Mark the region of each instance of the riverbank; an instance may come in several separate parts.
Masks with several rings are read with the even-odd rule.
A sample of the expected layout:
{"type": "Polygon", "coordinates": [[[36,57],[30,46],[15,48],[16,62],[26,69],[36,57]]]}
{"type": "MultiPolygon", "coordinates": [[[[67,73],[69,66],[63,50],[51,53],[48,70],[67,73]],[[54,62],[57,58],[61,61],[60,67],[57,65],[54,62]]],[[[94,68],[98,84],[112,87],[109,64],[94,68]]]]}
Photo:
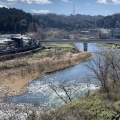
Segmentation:
{"type": "MultiPolygon", "coordinates": [[[[108,98],[108,93],[102,90],[100,90],[91,95],[88,92],[87,96],[83,97],[68,104],[64,105],[61,108],[60,106],[54,110],[50,111],[52,109],[46,108],[47,105],[47,107],[51,105],[51,100],[55,105],[56,103],[53,98],[56,96],[50,93],[52,92],[47,92],[49,91],[53,91],[48,88],[48,91],[46,91],[46,86],[49,82],[49,80],[52,80],[54,85],[56,85],[56,80],[60,81],[60,84],[62,81],[64,77],[65,79],[63,80],[69,82],[69,76],[73,84],[71,85],[77,85],[75,84],[79,83],[83,82],[89,73],[84,65],[89,64],[94,60],[90,60],[89,61],[81,63],[69,69],[64,70],[59,72],[55,72],[54,74],[47,75],[36,81],[35,81],[29,86],[30,94],[27,94],[9,98],[6,98],[5,101],[12,102],[12,101],[16,103],[17,101],[20,103],[26,102],[30,103],[34,103],[38,106],[39,105],[37,101],[37,100],[42,101],[42,100],[45,102],[41,102],[40,107],[43,106],[43,111],[45,112],[40,111],[40,112],[33,108],[33,109],[30,108],[26,109],[26,103],[25,106],[25,110],[27,110],[27,114],[29,110],[33,110],[33,113],[28,116],[30,117],[26,117],[27,120],[31,120],[31,118],[35,118],[35,120],[37,120],[37,118],[41,120],[62,120],[73,120],[77,119],[82,120],[110,120],[114,115],[114,117],[119,116],[119,112],[118,115],[117,113],[120,109],[120,85],[120,81],[117,81],[112,84],[110,81],[109,88],[109,94],[110,96],[108,98]],[[44,82],[39,80],[45,80],[46,78],[47,80],[44,86],[44,82]],[[45,92],[49,93],[47,94],[48,96],[47,98],[45,92]],[[46,101],[46,98],[47,100],[49,96],[50,100],[46,101]],[[81,75],[84,73],[85,77],[81,75]],[[75,72],[76,74],[71,74],[75,72]],[[62,73],[62,76],[59,75],[62,73]],[[82,79],[82,81],[78,80],[82,79]],[[83,70],[84,72],[80,71],[83,70]],[[65,73],[63,72],[66,71],[65,73]],[[54,77],[57,76],[59,77],[54,77]],[[61,80],[58,79],[60,78],[61,80]],[[40,98],[42,97],[43,99],[40,98]],[[37,112],[37,117],[36,115],[37,112]]],[[[19,106],[19,104],[15,105],[16,104],[12,104],[13,107],[9,106],[8,105],[8,110],[6,106],[7,105],[0,105],[1,107],[1,111],[6,108],[7,109],[4,113],[9,114],[10,109],[12,110],[11,114],[14,115],[13,109],[15,112],[21,110],[21,108],[17,108],[17,105],[19,106]]],[[[92,52],[98,50],[102,51],[106,47],[102,46],[99,46],[95,44],[90,44],[89,47],[89,51],[92,52]]],[[[114,60],[115,64],[115,66],[120,68],[118,63],[116,65],[117,60],[119,64],[119,51],[115,51],[115,53],[111,52],[110,53],[117,57],[111,60],[114,60]]],[[[115,80],[110,71],[114,70],[110,70],[107,75],[111,75],[109,76],[111,80],[111,81],[115,80]]],[[[77,47],[78,48],[82,49],[82,45],[78,44],[77,47]]],[[[94,55],[95,60],[98,60],[96,55],[94,55]]],[[[110,58],[113,58],[112,55],[108,54],[110,58]]],[[[20,116],[21,118],[21,112],[19,112],[20,116]]],[[[103,63],[103,68],[105,67],[103,63]]],[[[74,53],[72,52],[72,54],[76,54],[74,53]]],[[[60,95],[64,95],[63,93],[60,95]]],[[[1,114],[3,115],[3,111],[1,114]]],[[[81,95],[81,91],[80,94],[78,95],[81,95]]],[[[118,77],[117,80],[119,80],[118,77]]],[[[72,90],[74,90],[73,87],[72,90]]],[[[26,113],[22,114],[25,115],[25,114],[26,113]]],[[[71,95],[71,90],[70,93],[71,95]]],[[[23,104],[22,107],[23,108],[23,104]]]]}
{"type": "Polygon", "coordinates": [[[115,49],[120,49],[120,45],[118,44],[99,44],[97,45],[105,46],[115,49]]]}
{"type": "Polygon", "coordinates": [[[8,96],[12,96],[22,94],[26,92],[27,92],[27,86],[34,80],[46,74],[60,70],[73,66],[81,62],[83,62],[92,58],[92,56],[89,52],[81,51],[80,52],[76,51],[74,47],[71,45],[67,45],[63,44],[65,45],[52,45],[45,47],[47,48],[35,54],[32,54],[23,58],[23,57],[16,59],[3,62],[0,62],[0,98],[8,96]]]}
{"type": "MultiPolygon", "coordinates": [[[[62,120],[119,120],[120,118],[120,94],[119,96],[120,88],[120,81],[115,82],[117,83],[112,83],[110,86],[110,90],[109,95],[110,93],[110,99],[108,99],[107,94],[101,90],[102,89],[96,91],[94,94],[87,96],[84,97],[78,100],[71,102],[60,107],[55,110],[51,110],[50,112],[39,115],[39,119],[42,120],[48,120],[46,119],[53,120],[61,120],[62,117],[62,120]]],[[[33,115],[32,113],[31,116],[33,115]]]]}

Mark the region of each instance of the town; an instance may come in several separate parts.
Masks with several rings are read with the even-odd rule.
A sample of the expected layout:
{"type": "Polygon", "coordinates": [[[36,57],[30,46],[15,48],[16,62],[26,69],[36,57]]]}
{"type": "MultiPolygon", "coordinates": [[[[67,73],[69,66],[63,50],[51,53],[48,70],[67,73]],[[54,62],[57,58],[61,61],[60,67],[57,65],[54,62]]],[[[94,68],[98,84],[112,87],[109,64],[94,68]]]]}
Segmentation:
{"type": "Polygon", "coordinates": [[[31,49],[34,49],[40,46],[40,44],[38,40],[35,40],[25,35],[15,34],[3,34],[5,35],[0,35],[0,55],[2,55],[6,53],[14,53],[14,51],[17,52],[23,51],[27,51],[31,49]]]}
{"type": "MultiPolygon", "coordinates": [[[[12,52],[16,50],[16,51],[25,50],[23,49],[28,50],[36,46],[40,46],[41,44],[40,45],[40,41],[39,37],[38,39],[33,39],[32,37],[28,37],[29,35],[13,34],[2,34],[4,35],[0,35],[0,53],[7,51],[12,51],[12,52]]],[[[92,38],[97,39],[116,39],[120,38],[120,29],[116,28],[117,29],[105,29],[101,28],[103,29],[97,29],[81,30],[80,32],[72,34],[73,35],[69,35],[69,39],[66,40],[72,40],[70,39],[75,40],[79,40],[79,38],[84,40],[92,38]]],[[[65,40],[67,39],[62,39],[65,40]]]]}

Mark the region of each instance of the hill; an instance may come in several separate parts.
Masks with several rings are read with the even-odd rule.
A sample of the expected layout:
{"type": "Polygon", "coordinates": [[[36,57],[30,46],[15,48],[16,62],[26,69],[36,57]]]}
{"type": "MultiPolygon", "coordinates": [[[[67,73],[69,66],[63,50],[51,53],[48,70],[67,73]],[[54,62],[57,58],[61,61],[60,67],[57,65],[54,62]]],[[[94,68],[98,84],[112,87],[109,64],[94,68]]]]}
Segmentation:
{"type": "Polygon", "coordinates": [[[67,15],[69,16],[63,15],[59,15],[51,13],[49,14],[37,14],[33,15],[29,13],[27,13],[22,10],[21,10],[14,8],[0,8],[0,32],[3,33],[19,33],[23,32],[25,33],[28,31],[37,31],[37,28],[42,28],[43,30],[52,28],[53,29],[61,29],[67,31],[79,30],[91,28],[117,28],[115,27],[119,28],[120,26],[120,13],[106,16],[96,15],[98,16],[84,15],[80,14],[72,15],[67,15]]]}
{"type": "Polygon", "coordinates": [[[103,16],[98,16],[100,15],[96,16],[84,15],[79,14],[75,15],[71,15],[67,16],[65,15],[49,14],[43,15],[45,14],[40,14],[42,15],[34,15],[35,19],[38,21],[38,25],[39,24],[44,28],[53,28],[64,29],[70,31],[76,29],[90,28],[94,28],[96,24],[96,22],[97,20],[103,18],[103,16]]]}
{"type": "Polygon", "coordinates": [[[103,17],[103,18],[98,20],[97,22],[97,26],[101,28],[120,28],[120,13],[117,14],[109,15],[105,17],[103,17]]]}
{"type": "Polygon", "coordinates": [[[39,24],[44,28],[53,28],[64,29],[70,31],[76,29],[93,28],[119,28],[120,26],[120,13],[115,14],[106,16],[102,16],[98,15],[97,16],[83,15],[79,14],[75,15],[71,15],[67,16],[65,15],[49,14],[43,15],[45,14],[39,15],[34,15],[34,16],[38,23],[39,24]]]}
{"type": "Polygon", "coordinates": [[[24,31],[27,31],[29,24],[30,23],[32,22],[32,15],[28,13],[25,13],[24,11],[14,8],[0,8],[0,31],[3,33],[18,33],[22,32],[20,31],[24,29],[24,31]]]}

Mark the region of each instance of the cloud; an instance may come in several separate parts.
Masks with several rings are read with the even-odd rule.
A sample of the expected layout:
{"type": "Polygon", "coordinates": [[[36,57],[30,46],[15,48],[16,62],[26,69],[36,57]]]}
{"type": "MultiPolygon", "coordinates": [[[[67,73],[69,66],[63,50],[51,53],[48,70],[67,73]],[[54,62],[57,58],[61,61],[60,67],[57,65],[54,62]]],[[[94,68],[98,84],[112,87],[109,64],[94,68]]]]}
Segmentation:
{"type": "Polygon", "coordinates": [[[8,8],[8,7],[4,5],[0,5],[0,8],[4,8],[2,7],[8,8]]]}
{"type": "Polygon", "coordinates": [[[49,0],[0,0],[0,3],[26,3],[30,4],[34,3],[39,4],[48,4],[53,3],[49,0]]]}
{"type": "Polygon", "coordinates": [[[108,4],[120,4],[120,0],[97,0],[97,3],[108,4]]]}
{"type": "Polygon", "coordinates": [[[69,0],[61,0],[64,2],[69,2],[69,0]]]}
{"type": "Polygon", "coordinates": [[[32,13],[41,14],[47,14],[51,12],[48,10],[32,10],[32,13]]]}

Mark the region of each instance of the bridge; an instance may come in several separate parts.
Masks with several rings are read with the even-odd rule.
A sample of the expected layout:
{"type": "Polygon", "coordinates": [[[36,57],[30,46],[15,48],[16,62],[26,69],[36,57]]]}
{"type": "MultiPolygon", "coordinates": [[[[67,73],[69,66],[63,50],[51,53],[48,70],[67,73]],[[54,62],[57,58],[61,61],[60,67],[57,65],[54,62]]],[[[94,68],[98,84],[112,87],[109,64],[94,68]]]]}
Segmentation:
{"type": "Polygon", "coordinates": [[[104,44],[102,43],[106,44],[109,43],[116,44],[120,44],[120,39],[114,39],[110,38],[112,39],[94,39],[80,40],[76,40],[78,39],[73,40],[69,39],[65,40],[42,40],[38,41],[42,44],[43,42],[43,44],[54,43],[63,43],[61,44],[68,43],[83,43],[84,47],[84,51],[87,51],[87,45],[88,47],[87,43],[97,43],[104,44]]]}

